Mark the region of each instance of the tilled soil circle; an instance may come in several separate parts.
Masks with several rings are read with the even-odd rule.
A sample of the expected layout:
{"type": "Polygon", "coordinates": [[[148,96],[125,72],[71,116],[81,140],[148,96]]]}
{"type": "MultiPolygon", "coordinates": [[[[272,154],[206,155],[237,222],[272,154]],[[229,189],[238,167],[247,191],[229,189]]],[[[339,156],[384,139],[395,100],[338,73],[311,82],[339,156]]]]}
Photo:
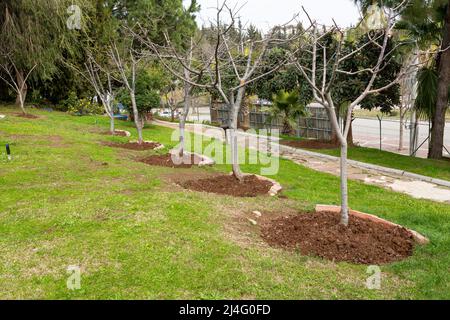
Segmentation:
{"type": "Polygon", "coordinates": [[[167,154],[163,155],[155,155],[148,157],[140,159],[138,161],[154,166],[158,166],[174,168],[190,168],[194,165],[198,165],[203,159],[199,157],[194,155],[184,155],[182,162],[178,163],[174,163],[173,159],[171,154],[167,154]]]}
{"type": "Polygon", "coordinates": [[[16,113],[18,114],[13,114],[17,117],[19,117],[27,119],[39,119],[39,116],[34,115],[30,114],[16,113]]]}
{"type": "Polygon", "coordinates": [[[238,181],[233,175],[223,175],[211,178],[187,181],[181,184],[184,188],[195,191],[213,193],[225,195],[229,195],[239,197],[255,197],[261,195],[268,195],[269,192],[273,185],[270,181],[259,180],[257,177],[253,175],[245,177],[243,181],[238,181]]]}
{"type": "Polygon", "coordinates": [[[389,226],[357,217],[351,216],[349,226],[345,227],[339,224],[340,218],[339,214],[333,213],[314,213],[312,214],[303,214],[276,219],[262,226],[261,236],[269,245],[290,250],[298,250],[305,255],[313,255],[339,262],[345,261],[357,264],[373,264],[380,265],[402,260],[412,255],[414,248],[414,240],[411,234],[404,228],[393,226],[389,226]]]}
{"type": "Polygon", "coordinates": [[[104,132],[99,132],[100,135],[118,136],[123,137],[127,137],[127,133],[123,131],[115,131],[113,135],[110,131],[102,131],[104,132]]]}
{"type": "Polygon", "coordinates": [[[329,141],[315,140],[283,140],[280,142],[283,146],[284,145],[296,148],[317,149],[335,149],[339,147],[339,144],[330,142],[329,141]]]}
{"type": "Polygon", "coordinates": [[[107,146],[115,148],[121,148],[131,150],[143,151],[146,150],[153,150],[161,146],[161,144],[157,143],[150,143],[146,142],[141,144],[135,143],[105,143],[107,146]]]}

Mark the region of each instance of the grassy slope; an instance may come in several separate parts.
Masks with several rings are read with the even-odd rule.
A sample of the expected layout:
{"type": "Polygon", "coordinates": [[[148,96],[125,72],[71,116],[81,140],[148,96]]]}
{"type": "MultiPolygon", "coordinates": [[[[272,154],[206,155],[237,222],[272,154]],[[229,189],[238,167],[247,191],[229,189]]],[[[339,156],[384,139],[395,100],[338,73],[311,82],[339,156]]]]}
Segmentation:
{"type": "MultiPolygon", "coordinates": [[[[348,154],[349,158],[355,160],[359,161],[407,171],[418,174],[445,180],[450,180],[450,160],[438,160],[415,158],[370,148],[356,147],[351,147],[348,154]]],[[[340,157],[340,149],[332,149],[330,150],[311,150],[313,151],[335,156],[340,157]]]]}
{"type": "MultiPolygon", "coordinates": [[[[219,166],[215,169],[176,170],[153,167],[134,162],[132,158],[141,154],[100,146],[98,141],[125,140],[90,133],[97,125],[107,129],[107,120],[88,117],[78,118],[56,113],[43,113],[45,120],[29,120],[12,117],[0,121],[0,145],[10,142],[15,156],[13,163],[5,162],[3,153],[0,162],[0,191],[1,197],[0,218],[0,298],[227,298],[297,299],[302,298],[446,298],[450,298],[449,276],[450,254],[450,206],[429,201],[416,200],[404,195],[355,182],[350,183],[352,208],[379,215],[426,234],[432,241],[431,245],[417,249],[413,257],[403,262],[383,267],[382,291],[370,291],[365,288],[366,268],[343,263],[338,264],[270,248],[260,242],[255,231],[236,216],[240,212],[268,208],[273,210],[282,209],[311,210],[316,203],[339,203],[339,181],[333,176],[316,172],[288,161],[281,161],[279,174],[275,178],[283,184],[291,200],[271,198],[241,199],[183,191],[167,181],[165,176],[187,174],[193,171],[230,170],[227,166],[219,166]],[[67,265],[82,265],[82,288],[79,292],[66,289],[67,265]],[[249,235],[235,229],[246,226],[249,235]]],[[[169,129],[152,127],[145,130],[145,137],[172,146],[169,129]]],[[[258,166],[243,166],[247,172],[258,172],[258,166]]],[[[121,127],[134,131],[130,124],[122,123],[121,127]]],[[[0,107],[0,114],[11,111],[0,107]]]]}

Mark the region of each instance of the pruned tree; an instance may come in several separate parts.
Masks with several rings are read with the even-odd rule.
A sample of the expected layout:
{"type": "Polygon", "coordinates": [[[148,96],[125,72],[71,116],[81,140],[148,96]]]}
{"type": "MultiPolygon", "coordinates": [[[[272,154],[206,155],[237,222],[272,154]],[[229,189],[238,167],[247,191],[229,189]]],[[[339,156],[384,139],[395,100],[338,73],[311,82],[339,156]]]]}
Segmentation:
{"type": "MultiPolygon", "coordinates": [[[[225,102],[229,109],[230,119],[228,127],[233,173],[237,180],[241,181],[245,178],[239,166],[237,137],[238,115],[246,94],[247,86],[269,75],[283,67],[289,60],[288,54],[281,62],[269,67],[265,73],[258,73],[270,48],[280,43],[287,43],[298,37],[297,33],[286,39],[280,39],[276,36],[276,32],[280,28],[275,28],[262,38],[256,37],[248,37],[244,38],[236,36],[242,28],[238,28],[236,19],[239,9],[229,7],[225,0],[217,9],[216,18],[208,32],[208,37],[197,45],[198,54],[194,55],[193,50],[189,50],[187,55],[181,54],[171,43],[168,37],[166,47],[161,47],[150,41],[144,41],[156,55],[167,70],[184,82],[186,95],[195,87],[215,93],[225,102]],[[172,67],[168,61],[175,61],[180,64],[183,69],[182,73],[172,67]],[[225,23],[225,16],[230,21],[225,23]]],[[[189,103],[189,99],[185,99],[185,109],[189,103]]]]}
{"type": "Polygon", "coordinates": [[[398,7],[392,9],[380,8],[382,20],[373,28],[376,32],[367,32],[368,40],[360,45],[355,49],[347,53],[343,48],[345,44],[346,32],[335,23],[330,27],[320,25],[315,21],[311,19],[306,10],[304,10],[313,28],[305,40],[309,49],[302,52],[301,58],[295,57],[292,61],[308,82],[314,94],[314,99],[326,109],[333,128],[341,145],[340,167],[341,189],[341,224],[347,226],[349,222],[348,183],[347,158],[348,146],[347,139],[351,125],[352,110],[359,105],[370,95],[376,95],[398,84],[399,80],[410,71],[413,66],[407,66],[391,81],[380,87],[375,86],[376,81],[382,71],[395,57],[396,49],[403,44],[398,42],[391,50],[387,50],[389,40],[393,35],[399,12],[406,6],[407,1],[403,1],[398,7]],[[346,118],[341,128],[336,111],[336,103],[333,98],[333,91],[337,87],[336,82],[338,78],[342,79],[342,75],[346,75],[349,79],[361,73],[366,73],[370,75],[365,85],[357,97],[348,103],[346,118]],[[344,62],[359,54],[370,45],[375,45],[379,55],[374,64],[355,70],[347,70],[343,68],[344,62]],[[329,59],[328,51],[330,47],[325,41],[331,34],[335,40],[333,47],[334,53],[329,59]],[[323,53],[319,59],[319,52],[323,53]]]}
{"type": "Polygon", "coordinates": [[[137,71],[139,65],[142,58],[142,56],[138,55],[133,48],[132,43],[123,43],[120,49],[116,41],[112,41],[109,50],[109,56],[116,67],[120,80],[128,92],[130,97],[134,121],[138,134],[138,144],[144,144],[143,135],[143,130],[145,123],[144,115],[140,114],[138,108],[136,101],[136,93],[137,71]]]}
{"type": "MultiPolygon", "coordinates": [[[[84,0],[61,0],[57,1],[37,0],[1,0],[0,5],[0,63],[2,71],[2,78],[16,94],[16,103],[25,114],[24,106],[28,91],[29,83],[51,81],[60,71],[59,62],[69,54],[78,50],[78,30],[71,30],[67,27],[66,20],[71,17],[66,14],[68,6],[75,5],[82,7],[87,12],[91,12],[92,1],[84,0]]],[[[86,25],[84,16],[76,14],[72,17],[79,18],[80,28],[86,25]]]]}
{"type": "Polygon", "coordinates": [[[113,86],[113,72],[111,66],[101,66],[96,60],[92,53],[88,53],[88,59],[85,65],[88,77],[87,78],[90,83],[94,89],[97,95],[101,101],[104,108],[105,112],[110,119],[110,133],[115,134],[114,104],[116,93],[113,86]]]}
{"type": "Polygon", "coordinates": [[[10,56],[10,54],[5,54],[4,59],[0,60],[0,79],[4,81],[17,95],[17,101],[21,109],[23,114],[26,114],[25,103],[27,92],[27,82],[30,76],[38,65],[35,63],[25,75],[22,70],[19,70],[14,60],[10,56]]]}

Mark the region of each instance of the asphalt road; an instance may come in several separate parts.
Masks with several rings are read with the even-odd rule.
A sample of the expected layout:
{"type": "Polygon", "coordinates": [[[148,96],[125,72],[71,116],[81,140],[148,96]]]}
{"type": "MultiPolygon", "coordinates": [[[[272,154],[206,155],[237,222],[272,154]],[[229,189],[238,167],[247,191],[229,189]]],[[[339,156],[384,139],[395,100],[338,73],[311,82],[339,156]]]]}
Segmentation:
{"type": "MultiPolygon", "coordinates": [[[[379,121],[376,119],[367,119],[357,118],[353,123],[353,129],[354,141],[362,146],[375,148],[379,148],[380,142],[379,121]]],[[[409,154],[409,144],[410,134],[409,129],[405,129],[404,136],[404,149],[400,152],[398,151],[399,143],[399,121],[393,120],[382,120],[382,149],[387,151],[403,153],[401,154],[409,154]]],[[[421,123],[419,127],[419,146],[428,137],[428,123],[421,123]]],[[[450,123],[447,123],[444,140],[446,146],[450,151],[450,123]]],[[[417,155],[421,157],[426,157],[428,150],[428,140],[420,149],[417,155]]]]}

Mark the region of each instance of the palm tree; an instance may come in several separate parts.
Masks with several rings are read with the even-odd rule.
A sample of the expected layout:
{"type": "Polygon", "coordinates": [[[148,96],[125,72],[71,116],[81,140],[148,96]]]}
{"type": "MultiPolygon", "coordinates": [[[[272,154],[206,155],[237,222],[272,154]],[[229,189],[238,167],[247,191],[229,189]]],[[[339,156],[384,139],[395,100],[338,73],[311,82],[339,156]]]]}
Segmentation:
{"type": "Polygon", "coordinates": [[[305,105],[300,102],[300,98],[299,93],[294,91],[288,92],[282,90],[272,96],[273,106],[270,111],[270,115],[268,120],[271,121],[274,119],[282,119],[283,126],[282,133],[286,135],[291,135],[295,133],[295,129],[297,119],[303,116],[307,116],[308,113],[305,105]]]}

